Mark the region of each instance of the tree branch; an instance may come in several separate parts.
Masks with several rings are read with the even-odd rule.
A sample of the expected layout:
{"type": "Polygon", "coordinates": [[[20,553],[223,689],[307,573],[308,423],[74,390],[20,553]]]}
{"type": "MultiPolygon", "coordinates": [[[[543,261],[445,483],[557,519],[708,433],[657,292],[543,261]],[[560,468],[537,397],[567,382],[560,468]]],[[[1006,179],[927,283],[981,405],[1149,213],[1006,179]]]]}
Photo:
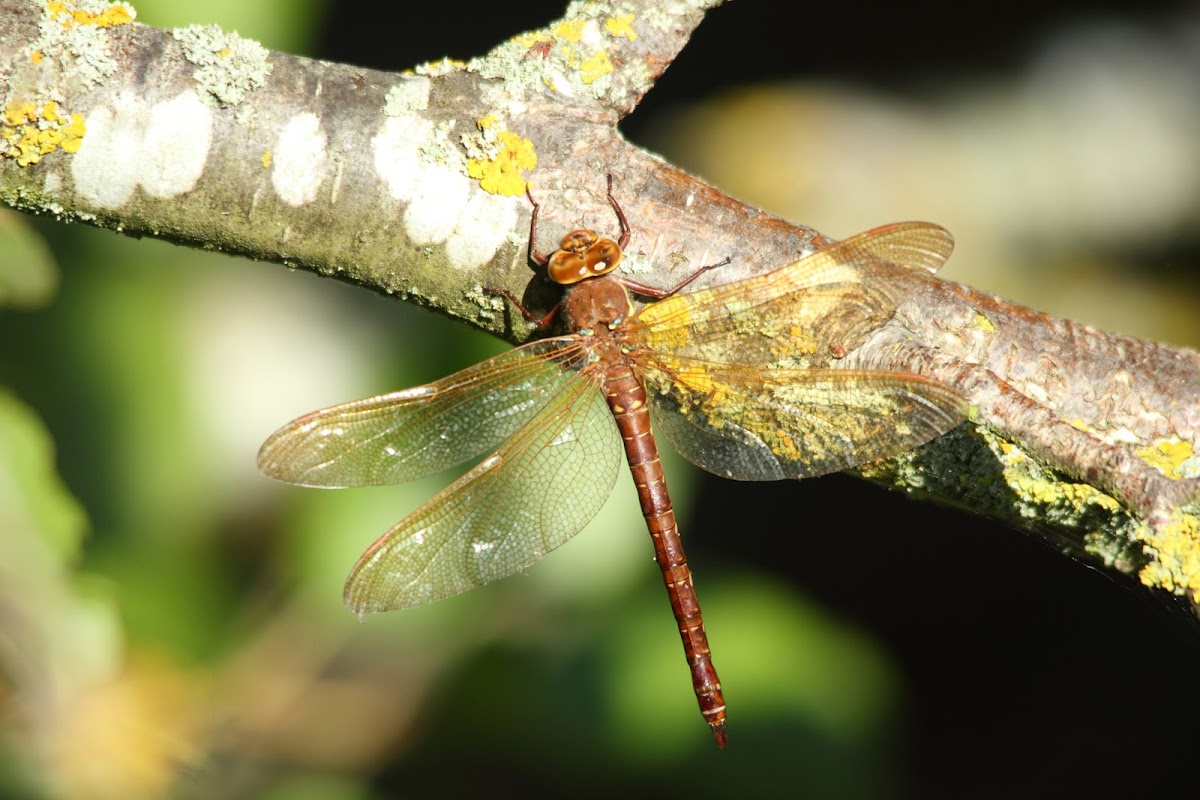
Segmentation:
{"type": "MultiPolygon", "coordinates": [[[[693,266],[732,256],[732,267],[698,281],[725,281],[781,266],[828,243],[820,234],[739,203],[624,140],[616,128],[678,53],[712,2],[575,3],[549,27],[513,38],[473,62],[422,65],[409,74],[385,73],[273,53],[209,27],[170,32],[127,22],[118,11],[67,18],[32,0],[0,0],[7,29],[0,41],[6,157],[0,158],[0,197],[13,208],[304,268],[428,306],[516,342],[530,335],[528,326],[481,286],[510,290],[532,308],[549,308],[556,296],[527,266],[525,181],[535,183],[548,231],[608,224],[603,175],[610,172],[635,234],[626,259],[642,283],[671,286],[693,266]]],[[[916,452],[859,470],[872,479],[1034,528],[1074,555],[1092,559],[1196,603],[1200,596],[1200,529],[1197,518],[1200,359],[1195,352],[1116,335],[1031,311],[961,285],[913,274],[907,304],[841,365],[914,372],[954,385],[972,401],[972,422],[916,452]]]]}

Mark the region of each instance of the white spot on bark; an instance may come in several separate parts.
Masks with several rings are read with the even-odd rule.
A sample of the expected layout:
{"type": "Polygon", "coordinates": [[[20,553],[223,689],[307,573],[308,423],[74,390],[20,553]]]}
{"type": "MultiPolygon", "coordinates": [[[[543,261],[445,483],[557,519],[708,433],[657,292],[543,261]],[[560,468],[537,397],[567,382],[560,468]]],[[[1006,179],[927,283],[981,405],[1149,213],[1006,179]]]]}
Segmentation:
{"type": "Polygon", "coordinates": [[[106,106],[98,106],[85,120],[87,132],[75,157],[70,163],[71,173],[77,189],[87,201],[104,208],[115,208],[129,200],[137,184],[134,160],[138,157],[141,134],[136,114],[127,106],[122,114],[106,106]]]}
{"type": "Polygon", "coordinates": [[[502,198],[476,189],[472,194],[456,223],[454,232],[446,244],[448,257],[452,265],[458,268],[467,268],[480,265],[490,260],[507,238],[509,233],[515,225],[517,216],[516,205],[511,198],[502,198]]]}
{"type": "Polygon", "coordinates": [[[443,243],[455,233],[459,215],[467,204],[470,194],[470,180],[464,176],[443,168],[425,166],[418,168],[415,174],[419,182],[411,196],[403,218],[404,227],[416,244],[443,243]]]}
{"type": "Polygon", "coordinates": [[[272,150],[272,184],[279,197],[290,205],[297,207],[313,201],[326,174],[328,166],[327,137],[321,127],[320,119],[312,112],[303,112],[292,117],[284,126],[278,137],[272,150]]]}
{"type": "Polygon", "coordinates": [[[144,190],[153,197],[167,199],[184,193],[194,188],[203,171],[211,143],[213,120],[212,110],[203,104],[195,92],[188,90],[168,101],[152,106],[147,115],[147,125],[143,136],[140,181],[144,190]]]}
{"type": "Polygon", "coordinates": [[[213,122],[212,111],[201,102],[194,91],[186,90],[171,100],[149,106],[130,94],[125,94],[118,100],[116,109],[99,105],[86,119],[87,131],[79,151],[69,164],[77,191],[88,201],[103,208],[116,208],[128,201],[139,184],[154,197],[166,199],[188,192],[195,186],[203,171],[211,143],[213,122]]]}
{"type": "Polygon", "coordinates": [[[395,200],[408,201],[415,192],[418,177],[417,173],[422,161],[421,146],[433,136],[434,128],[433,123],[417,116],[387,117],[381,129],[372,140],[375,169],[395,200]]]}
{"type": "Polygon", "coordinates": [[[402,219],[405,231],[414,243],[421,245],[444,244],[451,265],[462,268],[477,267],[489,260],[506,241],[516,218],[516,205],[512,199],[485,194],[455,166],[429,161],[424,150],[436,134],[433,123],[419,117],[387,117],[381,129],[372,140],[376,170],[393,198],[407,205],[402,219]]]}

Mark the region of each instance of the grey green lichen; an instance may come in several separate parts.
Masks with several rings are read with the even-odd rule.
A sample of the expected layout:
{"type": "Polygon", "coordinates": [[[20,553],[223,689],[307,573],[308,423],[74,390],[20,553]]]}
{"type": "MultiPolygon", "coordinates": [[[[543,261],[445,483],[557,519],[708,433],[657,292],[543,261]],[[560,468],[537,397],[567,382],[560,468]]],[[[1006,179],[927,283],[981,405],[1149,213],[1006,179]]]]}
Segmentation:
{"type": "MultiPolygon", "coordinates": [[[[1010,519],[1016,524],[1030,524],[1069,554],[1135,575],[1144,585],[1187,597],[1192,602],[1200,605],[1200,520],[1187,508],[1174,511],[1170,524],[1155,527],[1124,508],[1116,499],[1090,485],[1072,481],[1041,466],[1017,446],[984,427],[967,424],[914,452],[858,468],[863,476],[924,497],[939,499],[955,498],[956,504],[987,514],[1010,519]]],[[[1173,456],[1171,463],[1186,463],[1185,449],[1176,445],[1167,449],[1173,456]]]]}
{"type": "MultiPolygon", "coordinates": [[[[562,19],[548,28],[520,34],[497,47],[485,57],[471,60],[467,68],[504,83],[506,92],[528,93],[531,87],[571,95],[589,94],[599,98],[611,90],[615,66],[611,50],[618,41],[622,44],[638,39],[637,29],[642,23],[635,14],[608,16],[599,7],[583,3],[573,3],[562,19]]],[[[636,72],[649,81],[649,73],[638,69],[636,64],[622,64],[623,73],[627,78],[636,72]]]]}
{"type": "MultiPolygon", "coordinates": [[[[110,3],[103,0],[51,0],[40,4],[43,10],[38,37],[25,48],[24,52],[34,66],[42,67],[41,76],[45,79],[33,89],[33,94],[40,99],[64,100],[59,85],[78,83],[88,87],[96,85],[116,71],[117,65],[109,50],[109,29],[130,23],[136,18],[136,11],[127,3],[110,3]]],[[[5,101],[15,98],[6,95],[5,101]]]]}
{"type": "Polygon", "coordinates": [[[210,105],[226,107],[241,104],[249,94],[264,84],[272,69],[269,59],[269,52],[258,42],[239,36],[236,32],[226,33],[215,25],[194,25],[173,30],[173,36],[183,47],[185,58],[196,66],[193,77],[200,91],[201,98],[210,105]]]}
{"type": "Polygon", "coordinates": [[[417,112],[425,111],[428,107],[432,83],[428,78],[421,76],[407,76],[388,89],[385,99],[384,114],[390,117],[401,117],[417,112]]]}

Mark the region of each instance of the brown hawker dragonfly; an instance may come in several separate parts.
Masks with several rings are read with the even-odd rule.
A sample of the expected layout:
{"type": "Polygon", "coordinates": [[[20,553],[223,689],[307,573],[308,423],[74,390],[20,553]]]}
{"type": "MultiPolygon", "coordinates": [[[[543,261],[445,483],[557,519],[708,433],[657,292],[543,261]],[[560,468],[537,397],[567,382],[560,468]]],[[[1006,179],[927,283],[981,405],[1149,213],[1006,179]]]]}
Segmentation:
{"type": "Polygon", "coordinates": [[[740,480],[776,480],[825,474],[906,451],[939,436],[964,419],[967,405],[959,392],[932,380],[906,373],[832,368],[835,363],[893,315],[900,299],[896,275],[911,270],[935,272],[952,252],[952,236],[939,226],[923,223],[891,224],[845,239],[770,273],[684,294],[675,294],[709,266],[667,291],[637,284],[614,274],[632,232],[613,194],[610,176],[608,198],[622,226],[619,243],[585,230],[571,231],[548,259],[535,251],[538,205],[533,199],[529,254],[565,292],[560,303],[540,320],[508,292],[501,291],[523,315],[543,328],[560,314],[571,333],[531,342],[430,384],[320,410],[298,418],[272,435],[259,451],[258,466],[268,476],[307,487],[345,487],[400,483],[481,458],[472,469],[381,536],[360,558],[345,585],[344,603],[358,615],[433,602],[521,571],[577,534],[605,503],[620,470],[622,448],[635,483],[685,650],[700,708],[718,745],[726,745],[725,704],[659,460],[650,420],[684,457],[712,473],[740,480]],[[634,311],[629,292],[659,300],[634,311]]]}

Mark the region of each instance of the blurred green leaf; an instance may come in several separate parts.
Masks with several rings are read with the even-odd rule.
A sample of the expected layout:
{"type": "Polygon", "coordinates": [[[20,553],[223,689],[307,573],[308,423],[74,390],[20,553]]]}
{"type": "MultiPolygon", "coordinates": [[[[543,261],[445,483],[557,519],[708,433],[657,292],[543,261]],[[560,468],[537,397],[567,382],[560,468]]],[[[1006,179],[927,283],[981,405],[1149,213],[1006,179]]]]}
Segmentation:
{"type": "Polygon", "coordinates": [[[65,488],[55,471],[53,442],[35,414],[7,390],[0,388],[0,530],[5,534],[0,540],[6,547],[15,544],[18,534],[25,533],[50,546],[59,559],[65,560],[76,556],[86,527],[86,518],[83,510],[65,488]]]}
{"type": "Polygon", "coordinates": [[[260,795],[260,800],[367,800],[374,796],[355,779],[329,774],[297,772],[282,779],[260,795]]]}
{"type": "Polygon", "coordinates": [[[35,308],[43,306],[48,303],[58,287],[59,275],[54,258],[40,233],[29,222],[27,217],[16,212],[0,209],[0,307],[35,308]]]}
{"type": "Polygon", "coordinates": [[[196,24],[218,24],[229,33],[235,31],[243,36],[257,40],[268,48],[292,53],[301,52],[312,41],[321,23],[326,3],[321,0],[256,0],[250,3],[243,0],[210,0],[202,4],[180,3],[175,0],[141,0],[136,3],[139,22],[164,28],[181,27],[196,24]]]}

